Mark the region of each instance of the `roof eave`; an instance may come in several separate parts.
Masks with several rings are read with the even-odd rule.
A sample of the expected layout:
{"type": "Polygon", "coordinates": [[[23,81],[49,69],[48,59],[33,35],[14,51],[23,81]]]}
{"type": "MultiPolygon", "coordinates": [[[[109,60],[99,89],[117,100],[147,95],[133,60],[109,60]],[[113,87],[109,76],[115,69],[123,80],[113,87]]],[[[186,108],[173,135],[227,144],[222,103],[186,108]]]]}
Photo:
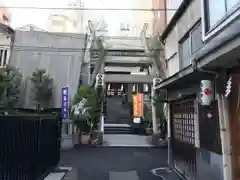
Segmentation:
{"type": "Polygon", "coordinates": [[[159,38],[163,43],[169,34],[173,29],[178,21],[182,16],[185,12],[193,0],[183,0],[179,7],[176,11],[168,24],[160,36],[159,38]]]}
{"type": "Polygon", "coordinates": [[[13,34],[15,32],[14,29],[13,29],[9,26],[5,24],[1,23],[0,24],[0,31],[2,31],[4,33],[13,34]]]}

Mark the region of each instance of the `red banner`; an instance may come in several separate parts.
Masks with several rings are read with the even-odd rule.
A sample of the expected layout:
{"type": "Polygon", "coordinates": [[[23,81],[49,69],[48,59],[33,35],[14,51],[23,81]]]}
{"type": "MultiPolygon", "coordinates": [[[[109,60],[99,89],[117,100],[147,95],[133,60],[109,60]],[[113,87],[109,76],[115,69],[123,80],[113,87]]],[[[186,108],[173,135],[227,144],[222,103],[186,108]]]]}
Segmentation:
{"type": "Polygon", "coordinates": [[[138,95],[133,95],[133,116],[136,117],[142,117],[143,115],[143,94],[141,93],[136,94],[138,95]]]}

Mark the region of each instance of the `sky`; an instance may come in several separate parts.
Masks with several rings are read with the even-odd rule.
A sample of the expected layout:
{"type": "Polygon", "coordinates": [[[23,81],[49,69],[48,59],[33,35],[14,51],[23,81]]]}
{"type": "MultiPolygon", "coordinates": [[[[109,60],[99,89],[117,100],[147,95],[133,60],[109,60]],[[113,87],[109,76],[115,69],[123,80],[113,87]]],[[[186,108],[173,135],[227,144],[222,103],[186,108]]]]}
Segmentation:
{"type": "MultiPolygon", "coordinates": [[[[108,35],[111,36],[119,35],[127,32],[120,32],[120,24],[123,23],[133,25],[135,21],[133,14],[134,12],[129,10],[123,11],[111,11],[103,10],[101,11],[85,11],[86,17],[86,26],[87,24],[87,20],[98,21],[104,20],[108,25],[108,35]]],[[[9,8],[9,10],[12,15],[12,19],[11,26],[14,28],[21,27],[28,24],[32,24],[40,28],[47,30],[47,19],[50,13],[57,13],[58,10],[28,9],[19,9],[9,8]]],[[[68,4],[76,0],[5,0],[6,7],[32,7],[63,8],[67,8],[68,4]]],[[[84,3],[85,8],[102,8],[107,9],[105,8],[112,9],[133,9],[136,4],[137,0],[120,0],[122,1],[114,0],[81,0],[85,2],[84,3]]],[[[137,27],[134,25],[138,30],[142,27],[137,27]]],[[[145,11],[141,13],[146,13],[145,11]]],[[[63,12],[66,13],[66,11],[63,12]]]]}
{"type": "MultiPolygon", "coordinates": [[[[33,24],[41,28],[47,27],[46,26],[46,20],[51,10],[23,9],[16,9],[10,8],[9,11],[11,12],[12,16],[12,21],[11,26],[14,28],[23,26],[27,24],[33,24]]],[[[49,7],[51,8],[62,7],[66,8],[68,3],[72,0],[15,0],[6,0],[6,6],[25,7],[49,7]]],[[[97,22],[99,19],[103,19],[109,23],[107,24],[111,24],[112,29],[115,29],[113,28],[120,25],[116,22],[116,18],[119,21],[123,21],[130,20],[131,15],[129,10],[125,12],[103,11],[96,12],[92,11],[87,11],[87,14],[88,12],[90,18],[95,18],[97,22]]],[[[119,2],[120,1],[106,0],[85,0],[84,5],[85,3],[85,7],[90,8],[131,8],[131,1],[129,0],[121,0],[120,4],[115,2],[119,2]]]]}
{"type": "MultiPolygon", "coordinates": [[[[11,26],[14,28],[23,26],[27,24],[33,24],[38,26],[44,28],[46,24],[46,19],[48,16],[50,12],[49,10],[23,9],[14,9],[10,8],[9,11],[11,12],[12,16],[12,21],[11,26]]],[[[61,6],[64,7],[66,3],[66,1],[64,0],[20,0],[7,0],[6,5],[6,6],[28,7],[26,6],[35,7],[56,7],[56,3],[60,8],[61,6]]]]}

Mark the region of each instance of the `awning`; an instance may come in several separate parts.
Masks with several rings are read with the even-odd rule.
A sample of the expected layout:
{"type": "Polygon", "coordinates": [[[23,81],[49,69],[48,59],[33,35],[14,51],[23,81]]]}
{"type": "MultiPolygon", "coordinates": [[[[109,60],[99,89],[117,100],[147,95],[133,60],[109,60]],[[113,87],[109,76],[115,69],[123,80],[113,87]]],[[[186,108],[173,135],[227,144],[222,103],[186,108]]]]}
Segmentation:
{"type": "Polygon", "coordinates": [[[212,74],[208,74],[204,72],[198,71],[194,71],[192,67],[193,66],[188,66],[188,67],[168,78],[164,80],[155,87],[155,89],[167,89],[169,90],[178,88],[179,89],[183,88],[187,88],[189,85],[198,83],[203,79],[212,79],[213,77],[213,75],[212,74]]]}

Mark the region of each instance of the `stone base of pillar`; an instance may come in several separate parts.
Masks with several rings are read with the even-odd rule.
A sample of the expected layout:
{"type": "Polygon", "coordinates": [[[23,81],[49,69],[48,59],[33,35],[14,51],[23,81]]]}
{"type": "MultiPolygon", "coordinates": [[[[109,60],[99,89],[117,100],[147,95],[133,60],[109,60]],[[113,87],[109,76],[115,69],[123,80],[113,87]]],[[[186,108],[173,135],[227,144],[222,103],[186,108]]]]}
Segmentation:
{"type": "Polygon", "coordinates": [[[161,137],[161,133],[160,132],[158,133],[153,133],[152,135],[151,144],[156,146],[157,147],[164,148],[168,146],[168,142],[167,137],[161,137]]]}

